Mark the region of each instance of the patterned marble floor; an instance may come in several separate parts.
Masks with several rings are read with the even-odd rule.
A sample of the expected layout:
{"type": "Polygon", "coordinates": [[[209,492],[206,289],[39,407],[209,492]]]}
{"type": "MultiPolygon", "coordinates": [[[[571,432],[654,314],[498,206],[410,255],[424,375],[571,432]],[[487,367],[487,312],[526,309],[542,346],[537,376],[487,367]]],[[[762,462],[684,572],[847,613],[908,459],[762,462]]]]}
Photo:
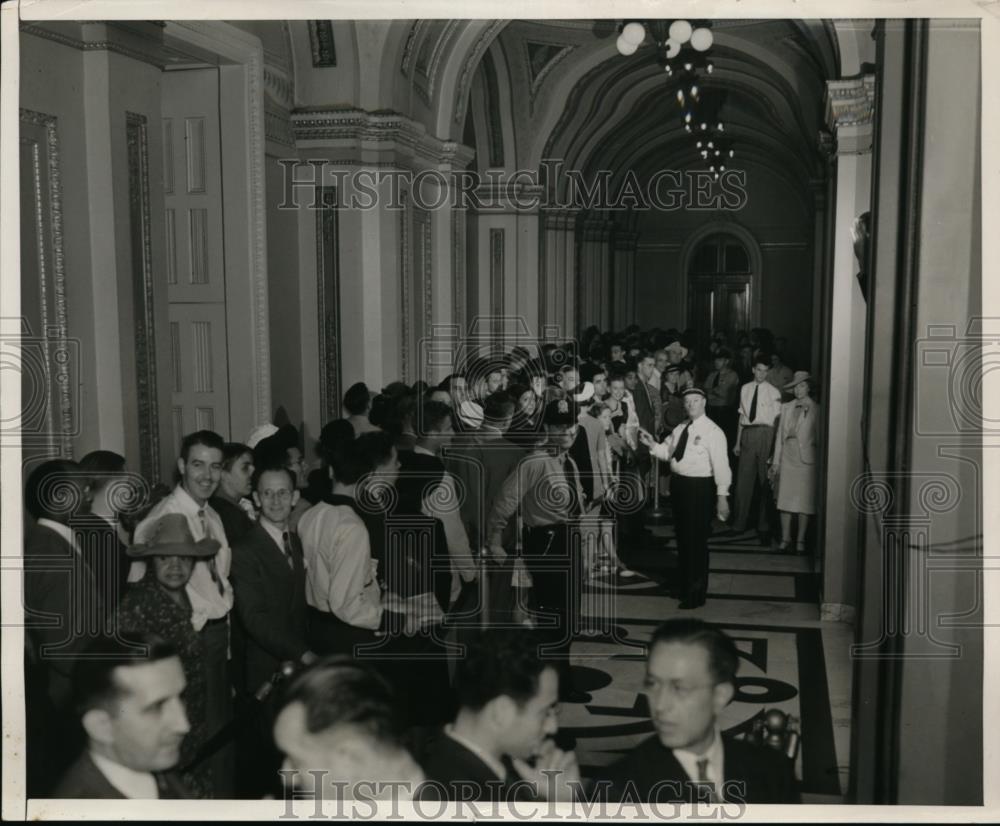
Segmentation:
{"type": "Polygon", "coordinates": [[[854,636],[849,625],[819,621],[818,591],[811,557],[780,554],[759,544],[754,533],[735,538],[715,537],[711,543],[709,591],[705,607],[691,611],[678,611],[678,601],[665,593],[676,559],[673,527],[668,524],[652,529],[653,539],[643,550],[618,548],[623,560],[642,575],[630,579],[598,578],[586,587],[583,612],[600,636],[578,636],[572,650],[576,684],[593,695],[588,704],[563,704],[560,728],[575,737],[577,754],[584,769],[606,765],[653,732],[642,690],[646,642],[658,622],[675,615],[695,616],[719,625],[734,637],[741,654],[736,697],[723,713],[722,728],[732,733],[744,732],[761,709],[778,708],[799,719],[802,741],[796,765],[805,803],[840,803],[847,783],[850,729],[851,671],[848,651],[854,636]]]}

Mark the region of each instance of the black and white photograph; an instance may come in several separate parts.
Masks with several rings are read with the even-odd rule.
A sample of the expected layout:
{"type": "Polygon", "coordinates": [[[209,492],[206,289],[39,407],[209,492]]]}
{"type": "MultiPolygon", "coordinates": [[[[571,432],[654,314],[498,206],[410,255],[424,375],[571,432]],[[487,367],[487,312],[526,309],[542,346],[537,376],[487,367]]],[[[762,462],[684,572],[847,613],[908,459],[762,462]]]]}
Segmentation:
{"type": "Polygon", "coordinates": [[[1000,257],[997,129],[1000,23],[990,3],[782,2],[283,3],[22,0],[2,5],[0,166],[0,461],[2,468],[3,819],[110,819],[553,820],[675,819],[987,821],[997,816],[993,564],[985,537],[996,534],[994,436],[1000,309],[983,265],[1000,257]]]}

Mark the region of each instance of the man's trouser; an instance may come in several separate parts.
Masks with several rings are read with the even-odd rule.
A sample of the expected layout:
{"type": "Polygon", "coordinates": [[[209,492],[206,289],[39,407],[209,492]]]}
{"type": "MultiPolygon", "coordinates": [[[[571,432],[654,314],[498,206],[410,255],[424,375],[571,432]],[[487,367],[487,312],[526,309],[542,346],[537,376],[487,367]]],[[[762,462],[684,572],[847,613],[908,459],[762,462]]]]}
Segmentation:
{"type": "Polygon", "coordinates": [[[711,523],[716,511],[717,487],[713,477],[689,477],[675,474],[673,478],[672,502],[678,547],[679,583],[682,596],[687,599],[704,597],[707,591],[709,568],[708,540],[711,532],[711,523]]]}
{"type": "Polygon", "coordinates": [[[769,531],[767,475],[768,467],[767,463],[773,450],[774,428],[766,425],[754,425],[743,429],[741,440],[736,486],[736,513],[733,525],[739,529],[745,529],[748,523],[756,482],[761,486],[760,506],[758,512],[758,531],[769,531]]]}

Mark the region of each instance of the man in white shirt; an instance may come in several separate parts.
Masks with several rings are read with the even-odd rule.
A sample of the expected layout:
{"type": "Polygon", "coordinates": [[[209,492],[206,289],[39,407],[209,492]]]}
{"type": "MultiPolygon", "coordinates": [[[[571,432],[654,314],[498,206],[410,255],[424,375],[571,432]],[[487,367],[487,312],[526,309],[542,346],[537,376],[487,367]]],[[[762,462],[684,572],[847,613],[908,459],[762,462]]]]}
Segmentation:
{"type": "Polygon", "coordinates": [[[449,800],[504,801],[523,799],[573,800],[581,779],[575,753],[561,751],[552,739],[558,730],[559,676],[556,667],[539,659],[538,650],[543,642],[537,633],[524,629],[491,629],[469,643],[456,668],[455,686],[460,708],[454,721],[429,743],[420,759],[428,781],[427,795],[449,800]]]}
{"type": "Polygon", "coordinates": [[[768,465],[773,449],[776,422],[781,412],[781,391],[768,382],[769,358],[759,351],[755,357],[753,368],[754,379],[741,387],[737,441],[732,453],[739,458],[736,485],[736,511],[732,530],[738,534],[746,531],[755,489],[760,486],[760,503],[758,513],[758,534],[762,544],[768,541],[769,525],[770,495],[767,486],[768,465]]]}
{"type": "Polygon", "coordinates": [[[84,752],[63,776],[52,795],[57,798],[144,799],[193,797],[170,771],[179,761],[181,744],[190,727],[181,695],[187,684],[178,652],[155,636],[131,634],[128,643],[115,640],[101,640],[101,656],[83,659],[76,670],[74,692],[87,742],[84,752]]]}
{"type": "MultiPolygon", "coordinates": [[[[229,671],[230,639],[229,619],[234,600],[229,577],[232,554],[221,518],[209,503],[221,480],[224,445],[222,437],[211,431],[203,430],[184,436],[177,465],[181,480],[173,491],[157,504],[135,530],[134,544],[145,543],[162,515],[178,513],[185,515],[195,542],[207,537],[219,542],[219,549],[215,556],[197,561],[185,589],[192,608],[192,626],[199,632],[206,651],[206,731],[214,732],[228,723],[232,716],[232,683],[229,671]]],[[[216,792],[221,795],[231,794],[235,765],[235,754],[228,744],[210,758],[216,792]]],[[[135,559],[130,570],[129,581],[136,582],[145,575],[146,562],[135,559]]]]}
{"type": "Polygon", "coordinates": [[[718,802],[785,804],[800,802],[791,760],[777,750],[721,735],[718,717],[734,696],[739,657],[734,643],[724,632],[697,619],[671,619],[656,629],[649,644],[645,688],[655,735],[640,743],[632,752],[608,769],[604,781],[610,780],[614,799],[683,803],[718,802]]]}
{"type": "Polygon", "coordinates": [[[709,571],[708,543],[713,515],[725,522],[729,515],[728,495],[731,479],[725,435],[720,428],[705,415],[706,395],[700,388],[693,387],[684,391],[683,400],[689,419],[675,427],[662,444],[658,444],[646,430],[640,430],[640,438],[654,456],[663,461],[669,461],[672,474],[671,496],[678,547],[680,609],[693,609],[705,604],[709,571]]]}

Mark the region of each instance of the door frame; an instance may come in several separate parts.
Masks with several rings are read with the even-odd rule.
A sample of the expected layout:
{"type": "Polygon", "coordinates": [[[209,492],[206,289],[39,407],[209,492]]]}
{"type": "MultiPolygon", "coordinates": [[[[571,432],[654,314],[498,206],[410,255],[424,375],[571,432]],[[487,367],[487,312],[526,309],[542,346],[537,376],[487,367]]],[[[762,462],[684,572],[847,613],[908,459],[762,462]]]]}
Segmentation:
{"type": "Polygon", "coordinates": [[[230,409],[228,426],[232,440],[239,441],[257,425],[271,422],[272,414],[264,167],[263,48],[259,38],[221,21],[165,22],[164,38],[177,40],[218,57],[220,124],[223,145],[238,147],[241,151],[223,152],[221,167],[224,210],[223,218],[226,298],[227,345],[230,409]]]}
{"type": "Polygon", "coordinates": [[[712,234],[725,234],[732,235],[744,244],[750,259],[750,299],[748,310],[751,328],[761,326],[762,292],[761,288],[762,266],[762,254],[758,241],[747,228],[732,220],[717,220],[706,223],[694,230],[682,245],[680,253],[681,271],[681,304],[685,309],[685,327],[690,326],[690,283],[689,266],[695,250],[702,240],[712,234]]]}

